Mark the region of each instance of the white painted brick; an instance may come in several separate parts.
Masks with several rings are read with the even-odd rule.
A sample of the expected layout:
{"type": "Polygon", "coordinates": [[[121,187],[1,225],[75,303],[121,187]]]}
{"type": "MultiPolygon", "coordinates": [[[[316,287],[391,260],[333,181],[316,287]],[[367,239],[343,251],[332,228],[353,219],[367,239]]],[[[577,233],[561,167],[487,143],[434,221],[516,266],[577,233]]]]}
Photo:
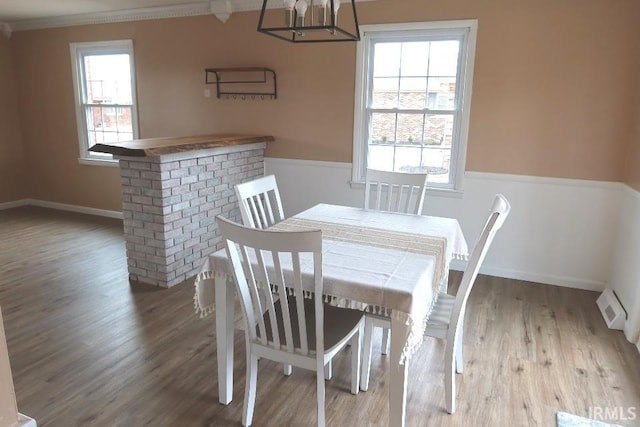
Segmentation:
{"type": "Polygon", "coordinates": [[[180,160],[179,162],[180,164],[180,168],[188,168],[188,167],[197,165],[197,159],[187,159],[185,160],[180,160]]]}
{"type": "Polygon", "coordinates": [[[171,206],[158,206],[142,205],[142,209],[144,213],[148,213],[152,214],[161,215],[167,214],[171,212],[171,206]]]}
{"type": "Polygon", "coordinates": [[[132,198],[132,202],[141,204],[146,205],[151,205],[153,202],[153,198],[145,196],[133,196],[132,198]]]}
{"type": "Polygon", "coordinates": [[[213,157],[211,156],[207,157],[200,158],[196,161],[198,165],[202,165],[213,164],[213,157]]]}
{"type": "Polygon", "coordinates": [[[204,166],[200,165],[198,166],[193,166],[189,167],[189,174],[192,175],[197,175],[205,171],[206,169],[204,166]]]}
{"type": "Polygon", "coordinates": [[[173,246],[174,242],[173,239],[162,240],[158,240],[154,238],[148,238],[145,240],[145,244],[152,247],[157,248],[163,248],[173,246]]]}
{"type": "Polygon", "coordinates": [[[178,203],[172,205],[172,211],[175,212],[183,210],[189,207],[190,207],[190,205],[189,201],[184,202],[178,203]]]}
{"type": "Polygon", "coordinates": [[[188,175],[190,176],[185,176],[181,178],[181,185],[192,184],[196,182],[198,178],[197,175],[188,175]]]}
{"type": "Polygon", "coordinates": [[[132,178],[130,182],[132,186],[134,186],[144,188],[148,188],[152,187],[152,181],[148,179],[142,179],[132,178]]]}
{"type": "Polygon", "coordinates": [[[120,173],[121,177],[138,178],[140,178],[141,174],[142,173],[138,170],[133,169],[129,168],[124,168],[126,169],[121,169],[120,173]]]}
{"type": "Polygon", "coordinates": [[[150,171],[142,171],[140,175],[141,178],[154,180],[158,180],[162,179],[162,176],[160,172],[152,171],[148,170],[150,171]]]}
{"type": "Polygon", "coordinates": [[[189,173],[187,168],[181,168],[173,170],[170,172],[170,176],[173,180],[173,178],[181,178],[187,176],[189,173]]]}
{"type": "Polygon", "coordinates": [[[130,161],[128,166],[132,169],[143,170],[151,170],[151,163],[147,162],[137,161],[130,161]]]}
{"type": "Polygon", "coordinates": [[[187,185],[180,185],[173,187],[172,186],[171,193],[173,195],[179,195],[190,192],[191,188],[189,184],[185,184],[187,185]]]}
{"type": "Polygon", "coordinates": [[[163,219],[162,223],[170,223],[177,220],[182,218],[182,212],[173,212],[173,213],[165,215],[163,218],[163,219]]]}
{"type": "Polygon", "coordinates": [[[160,166],[161,171],[170,171],[181,168],[180,167],[180,165],[178,161],[174,161],[174,162],[161,163],[160,166]]]}
{"type": "Polygon", "coordinates": [[[153,183],[153,187],[151,188],[158,189],[170,189],[172,188],[180,185],[180,179],[178,178],[173,178],[175,179],[171,179],[160,181],[154,181],[153,183]]]}

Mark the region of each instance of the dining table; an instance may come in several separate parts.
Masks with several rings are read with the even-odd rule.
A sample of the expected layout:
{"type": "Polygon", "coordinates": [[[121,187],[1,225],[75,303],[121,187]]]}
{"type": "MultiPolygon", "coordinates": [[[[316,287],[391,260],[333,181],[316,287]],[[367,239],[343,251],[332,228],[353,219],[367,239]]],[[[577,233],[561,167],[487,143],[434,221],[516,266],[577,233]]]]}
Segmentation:
{"type": "MultiPolygon", "coordinates": [[[[269,228],[280,232],[315,229],[323,230],[323,273],[325,301],[336,306],[360,309],[391,320],[391,333],[389,381],[389,426],[405,426],[407,380],[409,359],[421,345],[427,321],[442,285],[447,279],[450,262],[454,259],[467,259],[468,246],[458,221],[452,218],[384,212],[352,207],[327,204],[318,204],[269,228]]],[[[208,256],[195,279],[195,311],[202,317],[215,313],[219,391],[219,402],[225,405],[231,403],[233,392],[233,341],[235,289],[226,250],[221,249],[208,256]]],[[[302,275],[311,274],[311,265],[307,271],[302,265],[302,275]]],[[[313,280],[308,280],[311,292],[313,280]]]]}

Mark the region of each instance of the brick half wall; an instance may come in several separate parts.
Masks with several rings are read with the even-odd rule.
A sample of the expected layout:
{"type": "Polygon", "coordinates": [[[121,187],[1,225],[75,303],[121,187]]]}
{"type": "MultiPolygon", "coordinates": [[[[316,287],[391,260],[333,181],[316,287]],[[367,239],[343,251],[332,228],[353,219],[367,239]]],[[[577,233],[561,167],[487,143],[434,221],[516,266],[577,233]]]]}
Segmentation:
{"type": "Polygon", "coordinates": [[[119,157],[122,188],[124,227],[130,280],[165,287],[170,287],[196,275],[207,256],[223,246],[214,217],[220,214],[236,222],[242,222],[234,189],[235,185],[264,175],[264,153],[265,143],[250,144],[152,157],[119,157]]]}

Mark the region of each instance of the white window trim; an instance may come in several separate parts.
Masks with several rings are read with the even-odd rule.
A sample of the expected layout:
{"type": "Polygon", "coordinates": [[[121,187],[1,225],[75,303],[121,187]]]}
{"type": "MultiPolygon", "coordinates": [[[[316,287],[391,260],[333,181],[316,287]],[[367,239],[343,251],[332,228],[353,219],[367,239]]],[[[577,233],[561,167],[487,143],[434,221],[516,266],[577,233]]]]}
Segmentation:
{"type": "Polygon", "coordinates": [[[85,115],[83,108],[83,82],[81,78],[81,71],[83,67],[81,58],[81,54],[110,54],[127,53],[130,57],[132,101],[132,116],[133,138],[138,140],[139,136],[135,70],[135,59],[132,40],[115,40],[109,41],[71,43],[70,47],[76,119],[79,147],[79,163],[83,165],[118,166],[118,160],[106,158],[94,155],[89,151],[87,136],[87,127],[85,115]]]}
{"type": "Polygon", "coordinates": [[[377,37],[400,36],[411,36],[410,31],[441,30],[446,33],[458,30],[465,33],[468,41],[463,44],[462,60],[466,62],[466,68],[460,63],[460,67],[464,73],[461,80],[463,84],[462,95],[462,101],[460,107],[460,131],[457,150],[452,153],[452,161],[455,165],[455,170],[453,178],[453,187],[430,187],[431,190],[443,190],[449,192],[461,192],[463,187],[463,180],[465,171],[471,100],[474,70],[478,20],[464,20],[424,22],[397,24],[387,24],[365,25],[360,26],[361,40],[357,44],[355,86],[354,120],[352,183],[360,183],[364,181],[367,149],[368,151],[365,128],[366,120],[365,106],[369,76],[364,72],[367,68],[365,62],[370,59],[370,40],[377,37]]]}

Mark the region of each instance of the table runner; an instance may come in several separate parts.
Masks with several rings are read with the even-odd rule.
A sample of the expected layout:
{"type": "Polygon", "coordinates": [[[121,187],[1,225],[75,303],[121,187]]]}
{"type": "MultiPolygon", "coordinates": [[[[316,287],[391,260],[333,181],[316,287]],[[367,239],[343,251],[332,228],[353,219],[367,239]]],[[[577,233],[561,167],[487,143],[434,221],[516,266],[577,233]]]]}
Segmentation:
{"type": "Polygon", "coordinates": [[[433,256],[436,258],[436,273],[434,277],[434,284],[440,284],[445,270],[445,249],[448,241],[443,237],[428,236],[361,226],[352,226],[302,218],[291,217],[269,228],[270,231],[296,231],[321,230],[323,239],[336,240],[358,244],[398,250],[433,256]]]}

